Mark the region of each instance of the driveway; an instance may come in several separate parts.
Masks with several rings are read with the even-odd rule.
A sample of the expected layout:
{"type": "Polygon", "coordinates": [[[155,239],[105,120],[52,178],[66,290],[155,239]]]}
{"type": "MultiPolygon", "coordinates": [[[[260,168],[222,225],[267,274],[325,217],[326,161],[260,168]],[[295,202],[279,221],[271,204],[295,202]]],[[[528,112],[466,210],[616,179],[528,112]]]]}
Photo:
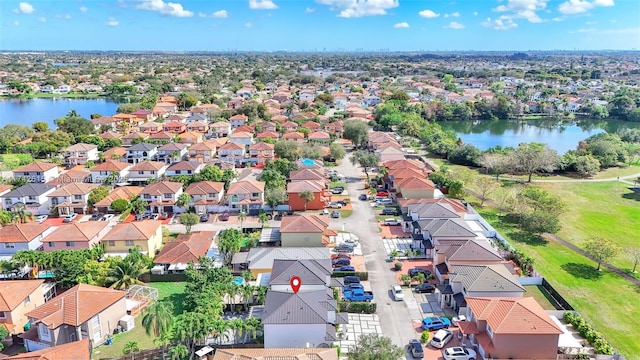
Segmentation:
{"type": "Polygon", "coordinates": [[[392,300],[390,292],[391,285],[397,284],[394,274],[390,269],[390,264],[386,262],[386,252],[385,245],[381,238],[375,218],[369,202],[358,200],[358,196],[366,191],[363,187],[363,181],[364,173],[358,168],[352,165],[349,159],[350,151],[337,168],[338,172],[344,175],[347,189],[353,209],[350,217],[330,220],[330,227],[337,230],[342,230],[343,226],[345,231],[355,234],[359,238],[369,277],[371,288],[374,293],[374,301],[377,305],[377,315],[383,335],[390,338],[392,342],[400,346],[405,346],[409,339],[420,337],[412,327],[413,320],[422,320],[420,311],[410,311],[405,302],[397,302],[392,300]]]}

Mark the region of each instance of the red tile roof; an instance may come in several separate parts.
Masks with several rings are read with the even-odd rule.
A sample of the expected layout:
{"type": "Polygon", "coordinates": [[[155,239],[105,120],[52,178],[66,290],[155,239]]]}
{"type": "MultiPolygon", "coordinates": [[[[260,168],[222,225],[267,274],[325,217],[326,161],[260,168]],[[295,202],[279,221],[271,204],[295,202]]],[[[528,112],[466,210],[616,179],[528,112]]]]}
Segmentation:
{"type": "Polygon", "coordinates": [[[3,359],[5,360],[84,360],[90,360],[91,356],[90,352],[89,339],[85,337],[85,339],[64,344],[35,351],[18,354],[3,359]]]}
{"type": "Polygon", "coordinates": [[[466,297],[465,299],[472,312],[477,319],[487,321],[487,323],[495,334],[561,334],[563,332],[540,305],[532,297],[518,298],[510,298],[506,297],[500,298],[470,297],[466,297]]]}
{"type": "Polygon", "coordinates": [[[26,223],[24,224],[20,223],[18,224],[13,224],[5,226],[0,229],[0,243],[24,243],[32,241],[35,238],[43,233],[51,227],[48,225],[36,223],[26,223]]]}
{"type": "Polygon", "coordinates": [[[287,216],[282,218],[280,229],[280,233],[323,233],[329,224],[328,217],[319,215],[300,215],[298,216],[287,216]]]}
{"type": "Polygon", "coordinates": [[[0,311],[8,312],[12,311],[25,300],[27,296],[31,295],[37,288],[41,286],[44,280],[9,280],[0,282],[0,311]]]}

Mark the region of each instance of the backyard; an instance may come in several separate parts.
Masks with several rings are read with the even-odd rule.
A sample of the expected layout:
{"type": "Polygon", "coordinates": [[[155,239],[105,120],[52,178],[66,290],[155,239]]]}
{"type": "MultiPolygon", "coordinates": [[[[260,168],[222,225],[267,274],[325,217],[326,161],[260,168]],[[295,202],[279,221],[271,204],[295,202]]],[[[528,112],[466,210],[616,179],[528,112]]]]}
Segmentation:
{"type": "MultiPolygon", "coordinates": [[[[637,301],[639,289],[627,280],[607,270],[597,271],[594,262],[556,242],[549,242],[540,237],[522,233],[508,218],[492,208],[486,206],[475,209],[504,236],[512,245],[535,259],[534,267],[568,302],[610,342],[615,349],[625,355],[627,359],[640,359],[640,344],[636,336],[637,322],[630,314],[640,313],[640,305],[637,301]]],[[[537,299],[545,294],[534,295],[537,299]]]]}
{"type": "MultiPolygon", "coordinates": [[[[113,341],[111,345],[103,345],[94,349],[93,354],[93,359],[111,359],[119,357],[123,355],[122,350],[128,341],[136,341],[141,350],[153,348],[159,346],[154,343],[154,337],[146,334],[144,327],[142,325],[142,319],[143,315],[139,315],[135,320],[135,327],[130,331],[111,336],[113,341]]],[[[186,283],[168,282],[158,282],[154,283],[144,284],[158,289],[158,300],[169,299],[173,304],[173,312],[175,316],[183,312],[183,304],[182,299],[185,286],[186,283]]]]}

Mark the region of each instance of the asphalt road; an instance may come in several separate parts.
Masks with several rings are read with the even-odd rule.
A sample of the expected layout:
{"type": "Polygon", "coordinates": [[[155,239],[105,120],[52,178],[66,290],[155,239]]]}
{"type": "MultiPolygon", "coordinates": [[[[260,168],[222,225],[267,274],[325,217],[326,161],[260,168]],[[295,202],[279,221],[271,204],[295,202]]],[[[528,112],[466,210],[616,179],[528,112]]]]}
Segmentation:
{"type": "MultiPolygon", "coordinates": [[[[337,168],[338,172],[346,176],[347,188],[353,208],[353,214],[347,218],[334,220],[330,226],[335,229],[341,230],[343,225],[346,231],[356,234],[360,240],[362,250],[369,275],[369,279],[377,307],[377,312],[384,336],[389,337],[393,343],[402,346],[406,345],[410,339],[418,337],[412,325],[412,320],[405,301],[397,302],[392,299],[390,291],[391,286],[397,284],[394,273],[390,270],[391,266],[386,260],[386,253],[378,229],[373,212],[368,201],[358,200],[358,196],[366,191],[363,187],[363,182],[361,178],[364,174],[360,169],[352,165],[349,159],[345,158],[337,168]]],[[[347,153],[348,158],[352,153],[347,153]]]]}

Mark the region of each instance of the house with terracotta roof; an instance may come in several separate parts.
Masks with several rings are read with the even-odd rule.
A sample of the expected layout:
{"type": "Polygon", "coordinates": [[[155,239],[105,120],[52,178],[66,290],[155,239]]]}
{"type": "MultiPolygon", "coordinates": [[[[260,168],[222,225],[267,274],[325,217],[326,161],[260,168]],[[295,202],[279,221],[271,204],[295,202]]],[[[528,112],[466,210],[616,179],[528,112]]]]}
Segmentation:
{"type": "Polygon", "coordinates": [[[45,183],[50,181],[59,176],[59,170],[57,165],[52,163],[48,163],[36,161],[18,168],[12,171],[14,179],[15,178],[23,177],[27,179],[29,183],[45,183]]]}
{"type": "Polygon", "coordinates": [[[51,206],[56,207],[60,216],[69,215],[73,213],[80,214],[85,214],[87,210],[88,206],[87,200],[90,193],[93,189],[100,186],[96,184],[84,183],[69,183],[59,188],[47,195],[50,200],[51,206]]]}
{"type": "Polygon", "coordinates": [[[119,125],[123,123],[129,124],[127,125],[129,126],[134,126],[138,125],[144,121],[136,116],[131,114],[119,113],[117,114],[112,116],[112,118],[117,119],[119,125]]]}
{"type": "Polygon", "coordinates": [[[99,160],[99,153],[97,145],[91,144],[79,143],[70,146],[63,150],[64,153],[63,158],[63,163],[67,166],[72,167],[70,166],[81,165],[86,164],[87,161],[95,161],[99,160]]]}
{"type": "Polygon", "coordinates": [[[182,213],[185,209],[181,208],[176,205],[179,196],[183,193],[182,182],[160,181],[147,185],[140,193],[140,198],[141,198],[149,203],[149,208],[152,213],[182,213]]]}
{"type": "Polygon", "coordinates": [[[174,135],[170,133],[163,131],[159,131],[161,132],[151,133],[149,137],[146,141],[149,143],[160,145],[167,144],[173,141],[174,137],[174,135]]]}
{"type": "Polygon", "coordinates": [[[327,145],[331,143],[331,138],[329,134],[329,133],[322,131],[315,131],[308,135],[308,138],[309,142],[323,144],[327,145]]]}
{"type": "Polygon", "coordinates": [[[262,121],[259,125],[261,128],[262,132],[275,132],[277,131],[277,127],[275,123],[270,121],[262,121]]]}
{"type": "Polygon", "coordinates": [[[196,144],[192,145],[188,148],[189,160],[198,162],[203,163],[207,163],[213,161],[215,158],[218,147],[218,145],[216,142],[209,140],[196,144]]]}
{"type": "Polygon", "coordinates": [[[110,336],[122,317],[127,316],[126,293],[122,291],[84,284],[79,284],[26,314],[30,319],[30,330],[21,335],[24,340],[24,344],[27,351],[35,351],[87,339],[95,346],[102,344],[110,336]]]}
{"type": "Polygon", "coordinates": [[[269,139],[278,140],[280,136],[280,134],[276,132],[266,131],[262,131],[264,132],[261,132],[256,135],[256,139],[261,140],[265,139],[269,139]]]}
{"type": "Polygon", "coordinates": [[[302,168],[302,169],[290,171],[289,178],[292,182],[297,181],[309,180],[316,181],[326,181],[327,179],[325,174],[322,170],[318,169],[308,168],[302,168]]]}
{"type": "Polygon", "coordinates": [[[188,234],[179,234],[175,240],[165,243],[162,249],[154,259],[154,264],[153,273],[169,274],[184,273],[189,263],[199,264],[199,259],[206,256],[208,251],[211,247],[216,233],[213,231],[198,231],[188,234]]]}
{"type": "Polygon", "coordinates": [[[51,204],[48,195],[55,191],[56,187],[55,185],[36,183],[28,183],[18,188],[10,191],[0,196],[2,203],[2,208],[5,210],[11,210],[16,206],[25,206],[25,210],[35,215],[49,214],[51,204]]]}
{"type": "Polygon", "coordinates": [[[253,133],[249,132],[239,131],[235,131],[230,135],[229,136],[229,142],[231,143],[235,143],[243,145],[246,147],[250,146],[253,142],[253,133]]]}
{"type": "Polygon", "coordinates": [[[559,338],[563,331],[537,302],[533,297],[503,297],[499,298],[481,297],[467,297],[466,301],[468,306],[466,315],[467,321],[461,322],[460,331],[464,335],[464,340],[468,339],[472,346],[477,348],[478,355],[486,359],[557,359],[559,338]]]}
{"type": "Polygon", "coordinates": [[[185,131],[186,131],[186,125],[182,122],[173,120],[175,121],[166,122],[163,126],[163,131],[171,133],[181,133],[185,131]]]}
{"type": "Polygon", "coordinates": [[[231,132],[231,125],[229,122],[223,121],[218,121],[211,124],[210,125],[209,133],[213,135],[218,138],[225,137],[227,137],[231,132]]]}
{"type": "Polygon", "coordinates": [[[137,184],[145,183],[149,180],[156,180],[162,177],[165,173],[167,168],[166,164],[162,162],[152,161],[143,161],[133,165],[130,169],[128,179],[131,182],[137,184]]]}
{"type": "Polygon", "coordinates": [[[262,348],[230,349],[217,348],[212,360],[268,360],[272,359],[285,360],[298,360],[302,359],[325,360],[339,360],[337,348],[312,348],[302,347],[300,348],[272,348],[268,349],[262,348]]]}
{"type": "Polygon", "coordinates": [[[24,250],[38,250],[42,249],[43,243],[43,239],[55,229],[47,224],[33,223],[19,223],[17,224],[11,224],[0,228],[0,258],[7,260],[19,251],[24,250]]]}
{"type": "Polygon", "coordinates": [[[199,143],[203,141],[203,136],[201,133],[195,132],[186,131],[177,135],[177,141],[181,143],[190,145],[199,143]]]}
{"type": "Polygon", "coordinates": [[[247,123],[248,119],[249,118],[245,115],[241,114],[237,114],[230,117],[229,120],[232,129],[234,129],[238,127],[247,123]]]}
{"type": "Polygon", "coordinates": [[[325,131],[338,137],[341,137],[343,133],[344,129],[344,123],[340,120],[334,122],[328,123],[325,126],[325,131]]]}
{"type": "Polygon", "coordinates": [[[167,164],[170,164],[184,160],[188,154],[188,146],[185,144],[171,142],[159,147],[156,157],[156,161],[163,162],[167,164]]]}
{"type": "Polygon", "coordinates": [[[294,141],[299,143],[303,143],[305,139],[305,138],[304,134],[300,132],[287,132],[283,134],[282,139],[289,141],[294,141]]]}
{"type": "Polygon", "coordinates": [[[304,128],[308,128],[312,131],[311,132],[321,131],[322,129],[321,125],[319,123],[312,121],[307,121],[300,126],[304,128]]]}
{"type": "Polygon", "coordinates": [[[127,255],[130,249],[139,247],[141,252],[153,258],[162,245],[162,222],[155,220],[144,220],[127,223],[118,223],[101,239],[105,246],[105,255],[110,256],[119,256],[123,257],[127,255]]]}
{"type": "Polygon", "coordinates": [[[109,160],[94,166],[91,170],[90,174],[91,178],[91,182],[95,184],[105,184],[105,182],[112,180],[117,183],[125,182],[128,176],[129,171],[132,166],[130,163],[126,162],[115,161],[109,160]]]}
{"type": "Polygon", "coordinates": [[[213,213],[220,212],[222,207],[227,208],[222,204],[224,188],[224,182],[202,181],[190,184],[184,192],[192,196],[192,205],[195,209],[196,213],[213,213]]]}
{"type": "Polygon", "coordinates": [[[126,154],[126,148],[124,147],[115,147],[103,152],[103,159],[106,160],[118,160],[124,158],[126,154]]]}
{"type": "Polygon", "coordinates": [[[283,132],[287,133],[289,132],[293,132],[297,131],[298,127],[298,125],[296,122],[290,121],[286,121],[280,124],[280,131],[283,132]]]}
{"type": "Polygon", "coordinates": [[[80,341],[76,341],[56,346],[44,348],[39,350],[23,353],[4,358],[4,360],[67,360],[71,359],[78,360],[91,360],[90,340],[86,338],[80,341]]]}
{"type": "Polygon", "coordinates": [[[107,196],[95,204],[94,205],[94,210],[97,212],[106,214],[107,213],[112,213],[114,212],[110,207],[113,201],[119,199],[123,199],[129,201],[138,194],[142,191],[143,187],[135,186],[120,186],[110,191],[110,192],[107,196]]]}
{"type": "Polygon", "coordinates": [[[139,130],[144,133],[151,134],[161,132],[163,131],[163,126],[161,123],[153,122],[147,122],[145,123],[144,123],[139,126],[139,130]]]}
{"type": "Polygon", "coordinates": [[[288,183],[286,189],[288,197],[288,203],[291,209],[295,211],[317,210],[321,210],[325,208],[330,200],[331,196],[326,186],[326,183],[323,178],[322,180],[302,180],[292,181],[288,183]],[[301,197],[300,194],[307,190],[313,193],[314,199],[306,203],[301,197]]]}
{"type": "Polygon", "coordinates": [[[180,175],[194,175],[199,173],[204,166],[204,164],[196,162],[183,160],[183,161],[176,162],[172,164],[168,167],[166,172],[166,176],[170,177],[180,175]]]}
{"type": "Polygon", "coordinates": [[[187,131],[194,132],[203,133],[207,133],[209,130],[209,126],[206,122],[200,121],[196,121],[189,123],[187,126],[187,131]]]}
{"type": "Polygon", "coordinates": [[[404,151],[402,151],[400,147],[390,146],[379,148],[375,152],[376,156],[380,159],[381,162],[399,160],[405,159],[405,155],[404,151]]]}
{"type": "Polygon", "coordinates": [[[8,280],[0,282],[0,327],[4,327],[10,335],[17,334],[21,334],[24,330],[24,325],[29,322],[26,313],[45,303],[45,299],[44,280],[8,280]]]}
{"type": "Polygon", "coordinates": [[[81,183],[90,182],[90,173],[87,168],[83,165],[76,165],[67,171],[63,172],[56,178],[46,183],[48,185],[60,186],[71,183],[81,183]]]}
{"type": "Polygon", "coordinates": [[[43,243],[45,252],[52,252],[56,250],[90,249],[94,244],[99,244],[102,238],[109,231],[109,223],[105,221],[88,221],[84,222],[73,222],[68,224],[64,224],[56,228],[52,233],[45,237],[43,243]]]}
{"type": "Polygon", "coordinates": [[[103,116],[103,117],[92,119],[90,119],[90,122],[94,125],[94,129],[97,130],[111,131],[115,131],[118,123],[118,120],[108,116],[103,116]]]}
{"type": "Polygon", "coordinates": [[[139,143],[128,148],[125,156],[127,161],[132,164],[136,164],[140,162],[150,160],[154,160],[158,151],[158,145],[147,143],[139,143]]]}
{"type": "Polygon", "coordinates": [[[255,126],[244,124],[246,125],[243,125],[239,126],[232,131],[232,133],[241,132],[247,132],[252,134],[255,133],[255,126]]]}
{"type": "Polygon", "coordinates": [[[431,180],[424,178],[407,178],[395,182],[396,192],[396,197],[399,198],[409,199],[424,198],[444,197],[440,191],[435,188],[435,186],[431,180]]]}
{"type": "Polygon", "coordinates": [[[172,113],[177,111],[178,109],[176,102],[171,102],[163,101],[161,98],[161,101],[157,103],[154,109],[156,108],[161,109],[167,112],[172,113]]]}
{"type": "Polygon", "coordinates": [[[244,144],[233,142],[228,142],[218,148],[218,159],[224,162],[231,163],[236,165],[240,165],[246,161],[245,154],[246,149],[244,144]]]}
{"type": "Polygon", "coordinates": [[[254,164],[262,164],[266,163],[266,161],[274,159],[275,155],[274,149],[274,145],[272,144],[262,142],[258,142],[253,144],[249,146],[249,161],[254,164]]]}
{"type": "Polygon", "coordinates": [[[153,117],[152,111],[150,110],[144,109],[140,109],[130,113],[133,115],[137,117],[141,120],[146,121],[151,121],[153,117]]]}
{"type": "Polygon", "coordinates": [[[124,147],[132,146],[134,144],[142,142],[148,139],[149,139],[150,135],[146,133],[136,132],[138,131],[134,131],[129,133],[121,138],[124,147]]]}
{"type": "Polygon", "coordinates": [[[237,212],[244,212],[250,215],[257,215],[262,208],[264,203],[264,189],[265,183],[260,181],[252,180],[242,180],[231,183],[226,193],[228,200],[228,204],[230,211],[237,212]]]}
{"type": "Polygon", "coordinates": [[[234,97],[227,102],[227,108],[230,109],[237,109],[241,107],[244,100],[242,97],[234,97]]]}
{"type": "Polygon", "coordinates": [[[317,247],[324,246],[328,241],[325,233],[329,224],[329,220],[327,216],[307,214],[309,215],[300,215],[283,217],[280,225],[281,247],[317,247]]]}

